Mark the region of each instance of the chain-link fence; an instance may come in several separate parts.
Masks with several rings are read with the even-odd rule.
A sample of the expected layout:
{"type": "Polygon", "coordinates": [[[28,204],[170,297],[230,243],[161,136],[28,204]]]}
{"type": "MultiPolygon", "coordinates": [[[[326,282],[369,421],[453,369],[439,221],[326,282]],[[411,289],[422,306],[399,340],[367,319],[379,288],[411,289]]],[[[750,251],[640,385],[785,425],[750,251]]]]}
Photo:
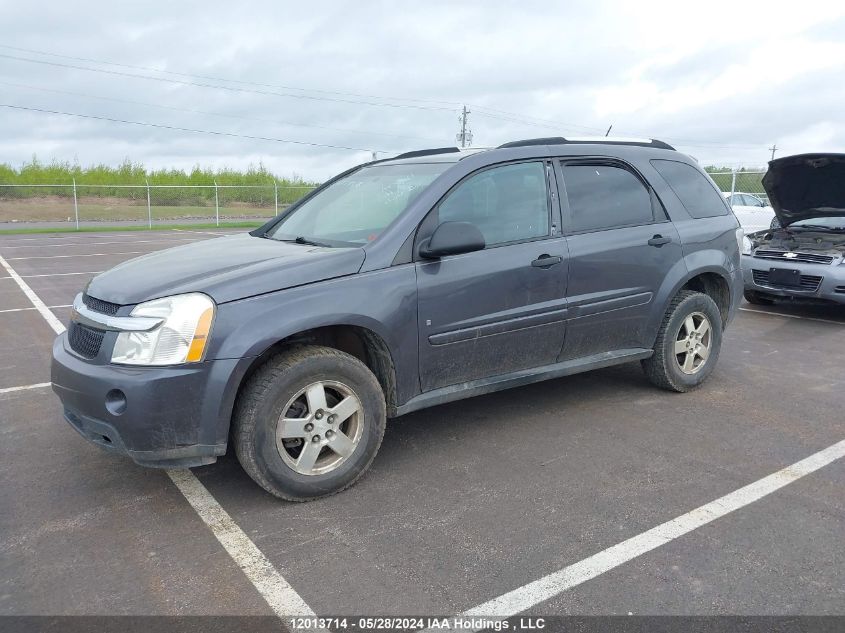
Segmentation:
{"type": "MultiPolygon", "coordinates": [[[[67,222],[77,227],[90,223],[127,223],[151,226],[163,223],[198,222],[219,224],[228,220],[263,220],[274,216],[314,188],[308,185],[282,185],[275,183],[263,185],[88,185],[73,183],[68,184],[0,185],[0,222],[67,222]]],[[[761,202],[767,205],[768,199],[762,186],[764,171],[724,168],[709,168],[708,172],[720,189],[729,195],[733,206],[756,206],[761,202]]]]}
{"type": "Polygon", "coordinates": [[[750,196],[769,205],[768,198],[762,186],[762,181],[765,171],[752,171],[744,169],[716,168],[711,168],[706,170],[721,191],[730,194],[734,205],[750,206],[753,201],[750,196]],[[744,198],[749,195],[749,199],[744,198]]]}
{"type": "Polygon", "coordinates": [[[272,217],[312,190],[312,185],[282,185],[275,183],[264,185],[88,185],[74,183],[69,184],[19,185],[0,184],[0,223],[13,222],[68,222],[78,227],[91,223],[125,223],[154,225],[165,222],[203,222],[219,224],[227,220],[262,220],[272,217]]]}

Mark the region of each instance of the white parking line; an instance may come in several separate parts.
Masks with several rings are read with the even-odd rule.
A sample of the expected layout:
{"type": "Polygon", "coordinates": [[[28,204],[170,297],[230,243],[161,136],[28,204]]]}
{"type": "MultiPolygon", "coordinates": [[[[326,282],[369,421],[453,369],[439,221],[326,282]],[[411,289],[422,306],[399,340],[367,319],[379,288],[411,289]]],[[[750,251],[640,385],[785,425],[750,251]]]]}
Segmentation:
{"type": "Polygon", "coordinates": [[[845,325],[845,322],[839,322],[834,320],[812,317],[808,317],[797,315],[793,315],[780,313],[748,308],[740,307],[739,310],[749,312],[773,316],[803,320],[807,320],[840,325],[845,325]]]}
{"type": "Polygon", "coordinates": [[[188,233],[208,235],[212,235],[217,237],[229,235],[234,235],[238,233],[231,232],[227,233],[221,232],[201,231],[180,229],[171,229],[174,231],[182,233],[188,233]]]}
{"type": "Polygon", "coordinates": [[[45,256],[36,256],[14,257],[7,258],[8,261],[33,260],[38,259],[72,258],[99,256],[119,255],[142,254],[149,253],[149,251],[132,251],[128,252],[102,253],[73,254],[45,256]]]}
{"type": "Polygon", "coordinates": [[[755,502],[845,456],[845,439],[796,463],[669,521],[542,578],[491,600],[465,612],[463,616],[494,616],[503,618],[513,616],[554,597],[571,588],[581,584],[697,529],[736,510],[755,502]]]}
{"type": "MultiPolygon", "coordinates": [[[[314,612],[215,499],[190,470],[166,470],[167,474],[199,516],[268,604],[275,614],[281,618],[300,615],[313,616],[314,612]]],[[[57,334],[63,333],[66,328],[27,284],[0,255],[0,264],[10,275],[57,334]]]]}
{"type": "Polygon", "coordinates": [[[4,244],[3,249],[37,248],[58,247],[84,246],[87,247],[92,246],[122,244],[134,245],[135,244],[162,244],[188,242],[204,241],[205,238],[199,238],[187,237],[185,238],[175,238],[163,240],[124,240],[116,241],[94,242],[87,243],[83,242],[75,243],[45,244],[28,244],[24,245],[4,244]]]}
{"type": "Polygon", "coordinates": [[[277,616],[284,617],[295,615],[314,615],[313,611],[216,500],[195,476],[188,470],[168,470],[167,473],[199,516],[211,529],[218,540],[235,561],[266,601],[277,616]]]}
{"type": "Polygon", "coordinates": [[[3,394],[41,388],[50,387],[52,383],[49,382],[45,383],[40,383],[22,386],[4,388],[0,388],[0,394],[3,394]]]}
{"type": "Polygon", "coordinates": [[[105,271],[90,271],[86,272],[75,272],[57,273],[39,274],[25,275],[19,276],[24,279],[29,278],[55,277],[62,276],[85,275],[94,274],[99,274],[105,271]]]}
{"type": "Polygon", "coordinates": [[[8,263],[1,255],[0,258],[0,264],[17,284],[28,298],[36,309],[41,314],[56,333],[60,333],[64,331],[65,327],[53,313],[48,309],[46,305],[8,263]]]}
{"type": "MultiPolygon", "coordinates": [[[[22,308],[6,309],[0,310],[0,313],[10,313],[35,310],[38,308],[32,307],[25,307],[27,308],[22,308]]],[[[59,305],[49,306],[47,307],[51,309],[56,308],[61,308],[72,307],[72,304],[67,304],[63,305],[59,305]]]]}
{"type": "MultiPolygon", "coordinates": [[[[36,237],[18,237],[14,235],[6,235],[0,234],[0,239],[7,237],[11,237],[11,241],[17,242],[30,241],[40,241],[45,240],[49,241],[75,239],[104,239],[108,238],[113,239],[126,237],[121,242],[133,242],[135,235],[126,233],[98,232],[84,232],[80,233],[68,232],[63,234],[53,234],[45,233],[44,235],[36,237]]],[[[145,231],[136,233],[141,237],[147,236],[165,238],[169,235],[173,235],[174,229],[168,229],[154,230],[150,232],[145,231]]],[[[182,239],[175,236],[174,239],[182,239]]],[[[58,245],[62,242],[56,242],[58,245]]]]}
{"type": "MultiPolygon", "coordinates": [[[[0,238],[9,237],[13,239],[5,240],[1,244],[4,249],[9,245],[21,242],[46,241],[47,243],[41,246],[58,246],[68,244],[59,240],[78,240],[83,239],[85,235],[76,234],[58,235],[46,235],[38,237],[33,237],[23,238],[15,236],[9,236],[0,234],[0,238]]],[[[104,238],[110,236],[96,235],[90,235],[91,239],[104,238]]],[[[131,243],[131,239],[123,240],[124,242],[131,243]]]]}

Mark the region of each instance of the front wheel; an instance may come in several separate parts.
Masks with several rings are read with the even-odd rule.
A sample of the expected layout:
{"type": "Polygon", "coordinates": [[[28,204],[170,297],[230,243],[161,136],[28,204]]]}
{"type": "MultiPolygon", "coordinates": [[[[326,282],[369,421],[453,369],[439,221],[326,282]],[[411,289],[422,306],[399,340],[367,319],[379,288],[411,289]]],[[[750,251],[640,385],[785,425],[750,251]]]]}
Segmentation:
{"type": "Polygon", "coordinates": [[[677,392],[685,392],[697,388],[709,377],[715,367],[720,351],[722,332],[721,314],[716,304],[708,295],[698,292],[685,290],[680,292],[671,302],[657,336],[652,357],[641,362],[647,378],[658,387],[677,392]]]}
{"type": "Polygon", "coordinates": [[[305,501],[336,493],[352,485],[369,467],[382,441],[386,422],[385,400],[377,379],[363,363],[349,354],[327,347],[303,346],[272,356],[247,382],[239,396],[233,421],[233,432],[236,454],[246,473],[267,491],[286,500],[305,501]]]}

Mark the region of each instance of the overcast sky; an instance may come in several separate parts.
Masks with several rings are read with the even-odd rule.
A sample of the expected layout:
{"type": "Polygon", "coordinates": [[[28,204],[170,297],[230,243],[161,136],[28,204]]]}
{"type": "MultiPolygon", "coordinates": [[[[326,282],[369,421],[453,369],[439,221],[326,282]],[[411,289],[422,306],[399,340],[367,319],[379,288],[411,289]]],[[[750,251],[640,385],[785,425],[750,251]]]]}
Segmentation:
{"type": "Polygon", "coordinates": [[[116,119],[350,148],[342,149],[190,132],[0,108],[0,161],[16,165],[31,158],[114,164],[126,158],[154,167],[227,166],[241,168],[261,162],[278,174],[320,179],[369,158],[372,149],[382,157],[412,149],[454,145],[461,103],[468,105],[475,146],[494,146],[510,140],[543,136],[603,134],[612,123],[612,135],[643,135],[663,139],[707,164],[765,165],[774,142],[780,155],[814,151],[845,151],[845,2],[678,2],[505,2],[501,1],[345,2],[17,2],[1,0],[3,17],[0,53],[0,103],[116,119]]]}

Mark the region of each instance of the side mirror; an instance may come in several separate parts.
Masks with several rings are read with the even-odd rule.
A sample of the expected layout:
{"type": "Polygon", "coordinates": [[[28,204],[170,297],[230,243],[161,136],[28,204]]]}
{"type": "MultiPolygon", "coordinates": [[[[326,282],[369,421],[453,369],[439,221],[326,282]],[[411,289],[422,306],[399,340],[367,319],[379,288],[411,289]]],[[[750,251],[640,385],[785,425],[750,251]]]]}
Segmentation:
{"type": "Polygon", "coordinates": [[[431,237],[422,242],[419,249],[419,254],[426,258],[438,258],[443,256],[461,254],[485,249],[486,242],[480,230],[473,224],[466,222],[447,221],[440,224],[435,230],[431,237]]]}

